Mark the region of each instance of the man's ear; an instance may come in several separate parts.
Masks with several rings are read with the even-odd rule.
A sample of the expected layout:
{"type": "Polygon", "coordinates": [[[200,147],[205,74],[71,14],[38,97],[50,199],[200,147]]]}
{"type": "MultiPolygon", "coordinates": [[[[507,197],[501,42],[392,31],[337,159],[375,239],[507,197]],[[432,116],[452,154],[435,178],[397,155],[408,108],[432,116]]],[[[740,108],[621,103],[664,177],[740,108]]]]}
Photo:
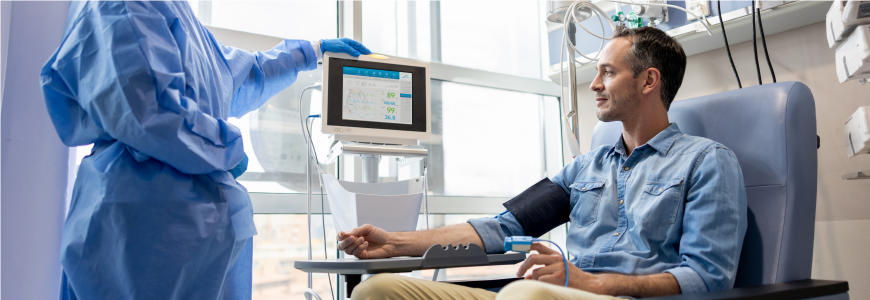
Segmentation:
{"type": "Polygon", "coordinates": [[[655,68],[649,68],[642,72],[643,80],[641,90],[642,94],[646,95],[650,95],[651,93],[655,92],[657,86],[661,86],[661,74],[659,70],[655,68]]]}

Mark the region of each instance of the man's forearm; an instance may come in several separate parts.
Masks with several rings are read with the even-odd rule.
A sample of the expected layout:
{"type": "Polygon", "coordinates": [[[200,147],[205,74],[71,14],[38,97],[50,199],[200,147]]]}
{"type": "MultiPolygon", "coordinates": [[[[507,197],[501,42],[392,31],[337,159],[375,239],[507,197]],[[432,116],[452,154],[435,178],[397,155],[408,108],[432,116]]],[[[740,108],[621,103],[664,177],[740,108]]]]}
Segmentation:
{"type": "Polygon", "coordinates": [[[469,223],[463,223],[422,231],[398,232],[390,232],[389,239],[386,243],[392,244],[396,252],[394,256],[422,256],[433,244],[440,244],[444,246],[451,243],[455,246],[460,243],[466,245],[469,243],[474,243],[484,248],[482,241],[474,228],[469,223]]]}
{"type": "Polygon", "coordinates": [[[640,298],[681,294],[679,283],[672,274],[666,272],[664,273],[649,275],[632,275],[610,274],[599,274],[602,284],[603,294],[625,296],[640,298]]]}

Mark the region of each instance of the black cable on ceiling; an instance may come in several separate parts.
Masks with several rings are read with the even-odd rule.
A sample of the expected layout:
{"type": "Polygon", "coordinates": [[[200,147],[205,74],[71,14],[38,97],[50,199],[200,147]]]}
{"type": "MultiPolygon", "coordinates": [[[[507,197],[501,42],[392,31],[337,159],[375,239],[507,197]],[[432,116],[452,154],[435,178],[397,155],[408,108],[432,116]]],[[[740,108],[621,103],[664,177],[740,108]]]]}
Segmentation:
{"type": "Polygon", "coordinates": [[[766,44],[766,41],[763,29],[762,23],[762,19],[760,11],[760,7],[757,11],[759,28],[762,40],[763,47],[769,69],[772,77],[773,83],[777,83],[774,71],[768,52],[766,44]]]}
{"type": "Polygon", "coordinates": [[[755,0],[752,0],[752,28],[753,32],[752,34],[753,50],[756,67],[757,74],[758,78],[758,84],[763,85],[760,73],[760,66],[758,60],[757,47],[756,38],[757,40],[756,31],[756,19],[755,0]]]}
{"type": "Polygon", "coordinates": [[[723,20],[722,15],[723,13],[721,7],[721,0],[717,2],[719,12],[719,16],[720,24],[722,29],[722,33],[727,52],[735,77],[736,77],[739,88],[742,88],[742,85],[731,54],[730,47],[728,42],[723,20]]]}

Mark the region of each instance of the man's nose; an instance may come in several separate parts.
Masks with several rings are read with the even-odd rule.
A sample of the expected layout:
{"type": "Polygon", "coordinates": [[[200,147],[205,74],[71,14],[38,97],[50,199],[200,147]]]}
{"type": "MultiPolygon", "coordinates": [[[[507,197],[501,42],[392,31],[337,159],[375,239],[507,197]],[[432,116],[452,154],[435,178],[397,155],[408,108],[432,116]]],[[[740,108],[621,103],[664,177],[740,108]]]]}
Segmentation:
{"type": "Polygon", "coordinates": [[[597,92],[603,91],[603,85],[600,80],[598,75],[596,75],[595,79],[591,82],[590,86],[590,90],[597,92]]]}

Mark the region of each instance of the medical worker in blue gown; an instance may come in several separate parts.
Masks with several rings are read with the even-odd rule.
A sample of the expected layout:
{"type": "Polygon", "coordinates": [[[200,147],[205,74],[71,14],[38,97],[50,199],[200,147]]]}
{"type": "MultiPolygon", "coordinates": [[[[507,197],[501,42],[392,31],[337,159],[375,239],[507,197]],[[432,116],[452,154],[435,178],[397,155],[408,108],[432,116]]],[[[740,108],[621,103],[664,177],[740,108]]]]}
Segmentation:
{"type": "MultiPolygon", "coordinates": [[[[349,39],[316,41],[285,40],[269,51],[253,53],[223,45],[196,19],[187,2],[72,2],[62,43],[43,68],[40,79],[48,111],[61,140],[70,147],[94,143],[92,154],[83,159],[77,175],[72,200],[62,237],[63,299],[243,299],[251,297],[251,237],[256,234],[251,203],[246,189],[233,179],[247,168],[240,130],[225,121],[229,117],[239,117],[257,108],[295,81],[298,72],[315,69],[323,51],[342,52],[357,56],[371,51],[349,39]]],[[[287,12],[289,17],[303,12],[287,12]]]]}

